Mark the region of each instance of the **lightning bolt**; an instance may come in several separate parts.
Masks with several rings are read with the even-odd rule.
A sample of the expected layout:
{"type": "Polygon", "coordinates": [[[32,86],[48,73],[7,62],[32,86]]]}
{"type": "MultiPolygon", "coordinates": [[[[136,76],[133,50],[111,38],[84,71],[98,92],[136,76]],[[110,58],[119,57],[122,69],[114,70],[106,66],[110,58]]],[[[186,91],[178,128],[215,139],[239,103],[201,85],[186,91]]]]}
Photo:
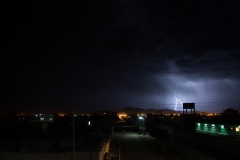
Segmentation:
{"type": "Polygon", "coordinates": [[[179,101],[180,104],[183,104],[183,102],[176,97],[176,90],[175,92],[175,111],[176,109],[179,101]]]}

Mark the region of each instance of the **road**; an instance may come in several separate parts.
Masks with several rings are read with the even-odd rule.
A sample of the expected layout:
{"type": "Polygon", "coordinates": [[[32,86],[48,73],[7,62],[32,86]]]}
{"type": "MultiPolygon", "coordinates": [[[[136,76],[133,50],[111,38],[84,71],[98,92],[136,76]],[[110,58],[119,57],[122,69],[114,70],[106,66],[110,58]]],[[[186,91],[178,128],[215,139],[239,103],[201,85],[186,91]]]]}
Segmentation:
{"type": "MultiPolygon", "coordinates": [[[[170,140],[164,142],[163,144],[164,150],[162,150],[162,153],[167,159],[172,160],[217,160],[217,159],[208,155],[198,151],[186,145],[178,143],[177,141],[178,141],[176,137],[171,137],[170,140]]],[[[145,136],[139,135],[140,139],[144,141],[146,145],[147,145],[152,148],[154,148],[157,150],[159,150],[160,149],[159,144],[160,143],[156,141],[155,138],[148,136],[149,135],[145,136]]]]}
{"type": "Polygon", "coordinates": [[[195,150],[185,145],[180,144],[178,143],[173,139],[169,141],[164,143],[164,145],[165,149],[160,148],[160,144],[156,140],[156,139],[148,135],[142,136],[144,135],[139,135],[138,133],[134,132],[116,133],[115,131],[114,136],[118,137],[119,141],[118,140],[119,144],[120,158],[122,160],[194,160],[203,160],[201,159],[208,160],[216,160],[216,158],[211,157],[205,154],[195,150]]]}
{"type": "Polygon", "coordinates": [[[145,143],[138,135],[138,133],[134,132],[127,132],[123,134],[121,134],[120,145],[120,151],[121,149],[120,156],[121,160],[168,160],[159,152],[158,152],[154,149],[145,144],[145,143]]]}

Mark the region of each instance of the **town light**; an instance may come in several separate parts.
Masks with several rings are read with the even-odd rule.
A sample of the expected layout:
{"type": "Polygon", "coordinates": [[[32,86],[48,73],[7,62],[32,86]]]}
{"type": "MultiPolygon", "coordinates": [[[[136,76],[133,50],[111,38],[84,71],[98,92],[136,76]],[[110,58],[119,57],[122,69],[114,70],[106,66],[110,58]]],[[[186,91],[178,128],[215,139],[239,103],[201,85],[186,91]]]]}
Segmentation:
{"type": "Polygon", "coordinates": [[[139,117],[139,119],[145,119],[143,117],[139,117]]]}

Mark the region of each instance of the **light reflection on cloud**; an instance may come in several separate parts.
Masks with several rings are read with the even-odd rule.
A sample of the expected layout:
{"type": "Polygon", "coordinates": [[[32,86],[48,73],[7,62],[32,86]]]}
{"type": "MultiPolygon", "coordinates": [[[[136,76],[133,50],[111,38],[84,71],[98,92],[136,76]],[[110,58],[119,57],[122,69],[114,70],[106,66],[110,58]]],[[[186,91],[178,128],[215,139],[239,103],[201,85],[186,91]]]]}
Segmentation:
{"type": "MultiPolygon", "coordinates": [[[[221,102],[238,100],[238,96],[240,92],[239,88],[240,84],[239,81],[234,80],[226,78],[222,79],[206,78],[207,77],[201,78],[196,77],[194,80],[193,78],[189,79],[184,76],[177,75],[175,76],[172,75],[164,77],[158,78],[159,79],[159,83],[166,83],[166,87],[167,89],[166,93],[167,95],[165,101],[164,99],[164,103],[173,103],[174,95],[175,90],[177,98],[186,103],[189,102],[195,102],[196,104],[196,108],[200,110],[217,110],[221,111],[225,108],[232,107],[237,107],[232,105],[227,106],[227,105],[223,106],[222,104],[222,107],[214,104],[208,103],[206,102],[221,102]],[[205,103],[204,105],[200,103],[205,103]]],[[[172,108],[171,104],[169,107],[172,108]]]]}

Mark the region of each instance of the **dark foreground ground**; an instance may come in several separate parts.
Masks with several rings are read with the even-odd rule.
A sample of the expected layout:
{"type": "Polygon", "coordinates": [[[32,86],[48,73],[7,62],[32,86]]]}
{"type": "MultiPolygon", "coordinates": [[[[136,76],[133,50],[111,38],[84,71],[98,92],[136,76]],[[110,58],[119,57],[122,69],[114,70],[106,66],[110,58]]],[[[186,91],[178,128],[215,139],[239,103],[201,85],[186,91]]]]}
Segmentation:
{"type": "Polygon", "coordinates": [[[140,134],[137,132],[125,131],[124,133],[122,132],[115,132],[113,135],[113,140],[111,145],[110,154],[112,154],[119,155],[121,160],[204,160],[215,160],[217,159],[210,156],[200,152],[185,145],[176,142],[174,138],[172,138],[167,142],[164,143],[162,149],[160,142],[156,141],[156,139],[148,135],[144,135],[140,134]]]}

